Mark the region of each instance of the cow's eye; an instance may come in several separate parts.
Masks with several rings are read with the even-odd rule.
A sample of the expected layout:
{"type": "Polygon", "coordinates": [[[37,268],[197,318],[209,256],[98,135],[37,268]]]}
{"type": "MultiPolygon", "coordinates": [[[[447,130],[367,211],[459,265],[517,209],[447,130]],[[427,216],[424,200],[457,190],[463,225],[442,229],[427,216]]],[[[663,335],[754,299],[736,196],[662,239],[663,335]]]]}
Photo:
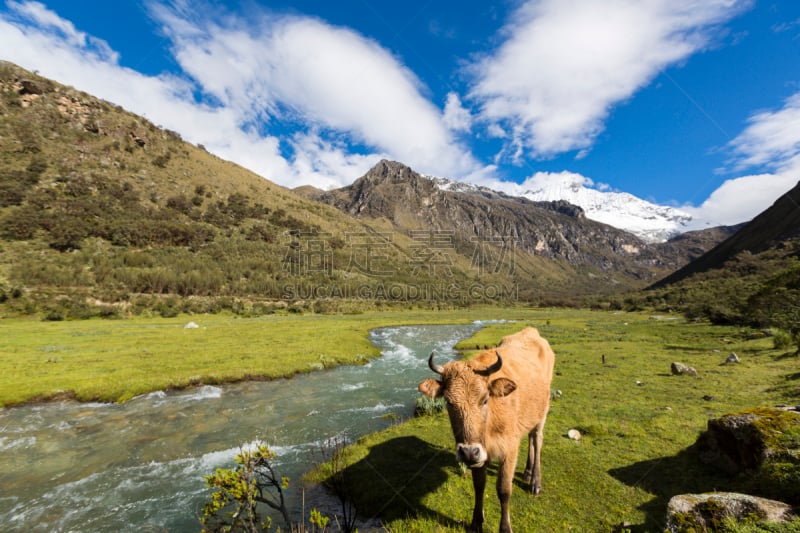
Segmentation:
{"type": "Polygon", "coordinates": [[[487,397],[481,401],[481,407],[484,407],[488,405],[489,398],[487,397]]]}

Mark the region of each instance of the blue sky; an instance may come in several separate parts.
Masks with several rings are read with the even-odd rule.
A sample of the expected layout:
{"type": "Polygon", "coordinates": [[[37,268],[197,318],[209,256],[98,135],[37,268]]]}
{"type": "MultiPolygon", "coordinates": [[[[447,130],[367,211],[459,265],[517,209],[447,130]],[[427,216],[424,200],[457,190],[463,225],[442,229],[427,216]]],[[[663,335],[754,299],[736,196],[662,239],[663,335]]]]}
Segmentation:
{"type": "Polygon", "coordinates": [[[0,57],[118,104],[286,187],[310,184],[329,189],[350,183],[383,157],[401,161],[422,172],[485,185],[512,193],[556,181],[630,193],[653,202],[680,207],[696,217],[696,226],[737,223],[751,218],[800,180],[800,2],[733,0],[551,0],[488,2],[342,0],[338,2],[248,0],[241,2],[127,0],[118,2],[67,0],[32,2],[21,0],[0,3],[0,57]]]}

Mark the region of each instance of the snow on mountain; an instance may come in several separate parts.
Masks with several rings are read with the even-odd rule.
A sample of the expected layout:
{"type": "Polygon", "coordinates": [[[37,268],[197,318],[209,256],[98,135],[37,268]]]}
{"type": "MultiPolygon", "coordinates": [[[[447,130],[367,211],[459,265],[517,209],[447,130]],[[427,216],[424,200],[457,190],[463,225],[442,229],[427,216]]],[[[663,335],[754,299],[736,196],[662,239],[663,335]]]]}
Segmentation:
{"type": "MultiPolygon", "coordinates": [[[[663,242],[675,235],[688,230],[688,225],[692,218],[690,214],[675,208],[651,203],[626,192],[614,192],[593,188],[593,181],[578,174],[563,172],[561,173],[538,173],[521,184],[505,182],[496,182],[495,186],[506,194],[523,197],[535,201],[554,201],[563,200],[583,208],[587,218],[628,231],[649,242],[663,242]]],[[[439,188],[463,192],[477,192],[488,194],[495,191],[487,188],[430,176],[439,188]]]]}

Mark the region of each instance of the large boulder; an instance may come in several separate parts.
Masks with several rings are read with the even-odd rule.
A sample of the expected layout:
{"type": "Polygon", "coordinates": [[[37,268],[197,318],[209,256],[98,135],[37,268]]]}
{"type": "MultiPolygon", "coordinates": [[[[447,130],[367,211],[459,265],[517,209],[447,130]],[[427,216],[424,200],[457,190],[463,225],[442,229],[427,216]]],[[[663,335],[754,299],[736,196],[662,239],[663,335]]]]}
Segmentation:
{"type": "Polygon", "coordinates": [[[677,495],[669,500],[667,511],[667,524],[666,531],[672,533],[707,532],[719,530],[723,523],[730,521],[786,522],[794,518],[791,507],[783,502],[742,494],[726,492],[713,492],[715,493],[677,495]]]}
{"type": "Polygon", "coordinates": [[[698,439],[694,446],[700,460],[716,467],[731,475],[738,475],[738,483],[747,486],[748,491],[764,496],[777,498],[795,505],[800,504],[800,411],[775,408],[758,408],[709,420],[707,430],[698,439]]]}

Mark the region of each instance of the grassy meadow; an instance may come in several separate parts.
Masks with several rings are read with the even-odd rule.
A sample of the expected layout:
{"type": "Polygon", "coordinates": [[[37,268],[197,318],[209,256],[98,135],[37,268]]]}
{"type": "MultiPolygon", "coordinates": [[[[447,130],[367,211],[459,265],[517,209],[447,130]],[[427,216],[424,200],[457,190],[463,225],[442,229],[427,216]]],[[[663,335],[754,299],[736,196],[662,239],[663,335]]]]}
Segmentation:
{"type": "MultiPolygon", "coordinates": [[[[543,495],[533,498],[520,483],[526,454],[521,452],[512,503],[512,521],[516,531],[605,531],[662,532],[667,499],[676,493],[747,489],[747,479],[728,479],[702,466],[686,450],[705,427],[708,419],[746,408],[800,402],[800,361],[793,351],[776,350],[770,337],[757,330],[689,322],[675,315],[559,309],[491,308],[476,310],[371,312],[348,315],[269,315],[250,319],[226,314],[120,320],[46,321],[18,318],[0,319],[0,406],[71,396],[80,400],[122,401],[153,390],[247,379],[268,379],[326,368],[338,364],[358,364],[379,355],[367,338],[370,329],[392,325],[430,323],[459,323],[506,318],[517,322],[492,324],[458,345],[468,355],[527,325],[537,326],[556,351],[556,369],[553,388],[562,392],[553,402],[546,429],[543,456],[543,495]],[[698,376],[672,376],[669,367],[674,360],[697,368],[698,376]],[[566,432],[574,428],[583,433],[580,442],[567,439],[566,432]],[[740,364],[722,364],[731,351],[739,355],[740,364]],[[200,328],[183,328],[191,320],[200,328]]],[[[453,458],[453,440],[446,415],[407,420],[383,432],[364,437],[349,448],[347,473],[362,516],[381,516],[390,532],[460,532],[471,517],[472,488],[470,474],[462,472],[453,458]]],[[[495,469],[491,467],[486,500],[486,531],[496,528],[500,510],[494,491],[495,469]]],[[[321,481],[325,472],[310,475],[321,481]]]]}
{"type": "MultiPolygon", "coordinates": [[[[516,531],[663,532],[667,500],[675,494],[716,490],[750,491],[747,477],[729,479],[700,464],[688,450],[710,418],[748,408],[800,401],[800,360],[791,353],[772,349],[772,340],[759,331],[688,322],[673,316],[652,316],[647,314],[557,310],[536,312],[523,323],[493,324],[458,345],[466,351],[493,344],[527,324],[536,326],[551,343],[557,356],[553,388],[562,392],[553,402],[547,423],[542,461],[544,490],[537,498],[527,493],[521,482],[528,444],[522,444],[512,502],[512,524],[516,531]],[[698,376],[672,376],[669,365],[676,360],[697,368],[698,376]],[[732,351],[741,358],[740,364],[722,364],[732,351]],[[580,442],[565,437],[570,428],[582,432],[580,442]]],[[[363,438],[350,448],[346,477],[357,487],[370,486],[367,494],[354,489],[362,516],[382,516],[391,532],[457,532],[470,522],[472,506],[471,475],[460,470],[454,458],[453,440],[446,414],[407,421],[384,432],[363,438]]],[[[494,489],[497,468],[490,467],[486,499],[486,531],[497,530],[499,506],[494,489]]],[[[317,472],[316,479],[323,479],[326,474],[317,472]]]]}
{"type": "Polygon", "coordinates": [[[157,318],[138,317],[125,320],[42,321],[31,317],[0,319],[0,407],[26,402],[72,397],[81,401],[123,401],[151,391],[205,384],[215,384],[246,379],[272,379],[344,364],[361,364],[380,354],[368,339],[369,330],[383,326],[426,323],[463,323],[478,319],[523,319],[535,312],[522,309],[487,308],[482,310],[365,312],[356,314],[323,315],[275,314],[246,319],[228,313],[157,318]],[[191,320],[200,327],[191,330],[184,327],[191,320]]]}

